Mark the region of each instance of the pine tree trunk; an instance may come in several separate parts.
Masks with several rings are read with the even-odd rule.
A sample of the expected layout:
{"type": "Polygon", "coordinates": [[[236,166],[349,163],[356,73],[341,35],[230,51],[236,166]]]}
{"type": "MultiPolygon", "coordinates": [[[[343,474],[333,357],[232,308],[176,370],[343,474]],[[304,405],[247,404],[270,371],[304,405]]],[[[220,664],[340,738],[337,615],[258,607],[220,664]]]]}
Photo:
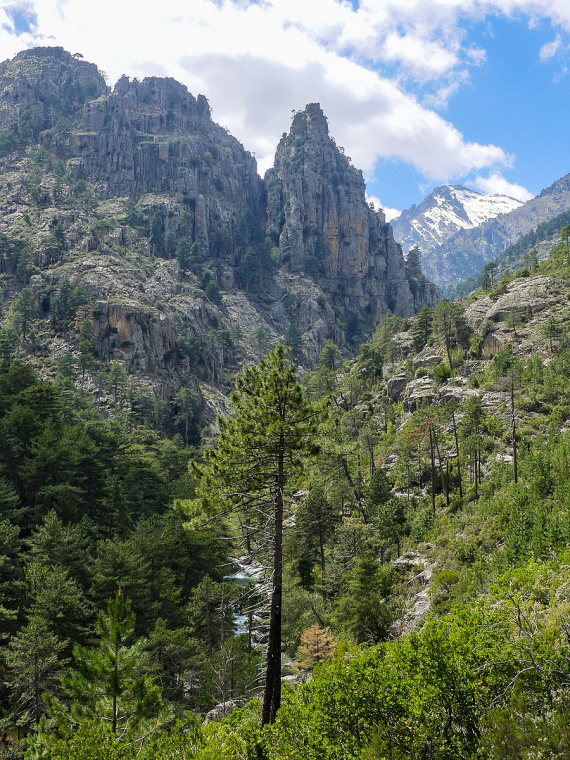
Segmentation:
{"type": "Polygon", "coordinates": [[[432,429],[430,426],[429,431],[430,453],[431,479],[431,489],[432,511],[434,519],[436,515],[436,503],[435,484],[436,480],[435,469],[435,457],[433,437],[432,429]]]}
{"type": "Polygon", "coordinates": [[[322,522],[319,526],[319,548],[321,569],[322,591],[322,595],[324,601],[327,597],[326,590],[326,566],[325,551],[323,529],[322,522]]]}
{"type": "Polygon", "coordinates": [[[514,383],[514,379],[511,377],[511,423],[512,437],[513,459],[514,483],[518,484],[518,465],[517,436],[515,406],[514,383]]]}
{"type": "Polygon", "coordinates": [[[454,412],[452,410],[452,419],[456,450],[457,468],[458,468],[459,486],[460,498],[463,498],[463,490],[461,469],[460,458],[460,453],[458,435],[455,416],[454,412]]]}
{"type": "Polygon", "coordinates": [[[435,428],[436,427],[432,426],[434,443],[436,448],[439,465],[440,475],[442,485],[442,489],[446,500],[446,506],[449,507],[450,503],[448,481],[445,474],[443,469],[441,453],[440,452],[438,440],[435,428]]]}
{"type": "Polygon", "coordinates": [[[271,601],[270,621],[265,686],[261,726],[273,723],[280,705],[281,695],[281,634],[282,600],[283,548],[283,519],[285,475],[284,468],[285,441],[282,434],[279,442],[278,463],[276,477],[275,512],[274,542],[273,587],[271,601]]]}

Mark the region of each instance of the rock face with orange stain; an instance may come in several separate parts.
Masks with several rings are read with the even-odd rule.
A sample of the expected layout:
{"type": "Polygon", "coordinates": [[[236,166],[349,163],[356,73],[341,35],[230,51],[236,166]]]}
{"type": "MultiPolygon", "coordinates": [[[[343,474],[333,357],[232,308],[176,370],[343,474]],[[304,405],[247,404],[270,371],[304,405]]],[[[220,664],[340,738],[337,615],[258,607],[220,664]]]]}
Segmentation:
{"type": "Polygon", "coordinates": [[[361,171],[352,166],[348,158],[329,135],[327,120],[318,104],[309,104],[305,110],[295,115],[289,134],[283,136],[277,150],[274,168],[266,174],[268,231],[280,248],[283,262],[290,272],[303,272],[315,277],[323,289],[331,298],[335,308],[369,324],[375,322],[389,310],[403,316],[413,315],[425,304],[434,305],[438,298],[437,288],[424,277],[419,267],[407,266],[400,247],[394,240],[391,227],[386,221],[383,212],[374,210],[366,203],[364,178],[361,171]]]}
{"type": "Polygon", "coordinates": [[[161,369],[173,369],[176,364],[176,337],[171,325],[165,317],[142,307],[128,306],[106,302],[99,302],[93,309],[94,338],[97,354],[104,359],[121,358],[131,370],[150,371],[161,369]]]}

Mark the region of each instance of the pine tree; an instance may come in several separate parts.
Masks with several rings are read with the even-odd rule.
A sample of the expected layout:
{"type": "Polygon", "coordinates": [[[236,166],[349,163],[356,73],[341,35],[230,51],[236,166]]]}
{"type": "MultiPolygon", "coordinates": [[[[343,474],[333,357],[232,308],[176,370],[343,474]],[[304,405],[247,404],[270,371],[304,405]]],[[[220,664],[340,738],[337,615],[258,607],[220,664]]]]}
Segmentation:
{"type": "Polygon", "coordinates": [[[325,548],[336,527],[340,521],[340,515],[333,505],[326,497],[324,490],[320,486],[311,489],[307,497],[300,505],[296,514],[296,532],[298,536],[298,544],[301,548],[301,554],[299,562],[304,587],[310,588],[312,584],[312,572],[313,566],[317,560],[320,565],[323,594],[326,595],[326,559],[325,548]]]}
{"type": "Polygon", "coordinates": [[[553,316],[550,316],[540,327],[540,334],[548,341],[550,353],[554,354],[554,342],[560,338],[562,331],[559,324],[553,316]]]}
{"type": "Polygon", "coordinates": [[[413,323],[411,330],[414,351],[419,352],[425,347],[432,333],[433,317],[433,310],[429,305],[424,305],[417,315],[413,323]]]}
{"type": "Polygon", "coordinates": [[[329,659],[333,656],[336,646],[336,642],[330,634],[330,629],[314,624],[303,632],[301,636],[301,644],[297,651],[298,666],[304,670],[311,670],[319,663],[329,659]]]}
{"type": "Polygon", "coordinates": [[[8,683],[12,697],[12,710],[19,725],[26,727],[37,724],[46,711],[46,694],[58,693],[59,677],[64,664],[62,653],[67,643],[60,640],[50,629],[47,621],[35,615],[11,640],[5,655],[6,663],[8,667],[8,683]]]}
{"type": "Polygon", "coordinates": [[[186,608],[191,629],[195,636],[204,642],[210,654],[234,632],[233,615],[233,607],[239,591],[234,584],[217,582],[207,575],[193,590],[186,608]]]}
{"type": "Polygon", "coordinates": [[[0,520],[6,519],[16,523],[23,514],[23,510],[20,506],[20,501],[18,495],[12,485],[3,478],[0,477],[0,520]]]}
{"type": "Polygon", "coordinates": [[[436,306],[433,315],[433,332],[443,343],[445,347],[449,363],[451,369],[453,369],[453,360],[452,349],[457,342],[458,334],[464,327],[464,322],[463,309],[461,305],[445,299],[436,306]]]}
{"type": "Polygon", "coordinates": [[[146,632],[154,625],[156,616],[156,605],[151,598],[151,566],[140,554],[132,543],[116,538],[99,542],[93,570],[93,594],[97,603],[101,605],[108,599],[113,597],[122,589],[129,599],[129,607],[132,603],[136,616],[138,632],[146,632]]]}
{"type": "Polygon", "coordinates": [[[65,568],[71,578],[78,582],[83,589],[87,590],[91,579],[90,566],[92,546],[83,523],[77,524],[65,524],[52,509],[45,517],[43,521],[34,531],[28,541],[28,557],[33,561],[46,566],[54,566],[58,565],[65,568]]]}
{"type": "Polygon", "coordinates": [[[570,225],[565,225],[561,228],[560,233],[561,239],[565,241],[566,247],[566,252],[569,262],[570,260],[570,225]]]}
{"type": "Polygon", "coordinates": [[[290,348],[291,352],[291,356],[293,360],[298,361],[303,346],[302,333],[297,323],[291,322],[286,331],[283,340],[284,344],[290,348]]]}
{"type": "Polygon", "coordinates": [[[97,648],[74,646],[74,657],[77,668],[64,678],[63,685],[71,701],[71,719],[78,722],[92,718],[104,718],[110,721],[112,732],[116,735],[135,732],[145,720],[158,716],[162,707],[160,691],[149,675],[150,665],[146,639],[135,639],[135,618],[129,601],[120,590],[113,599],[108,602],[107,611],[99,614],[96,626],[99,640],[97,648]]]}
{"type": "Polygon", "coordinates": [[[112,393],[115,405],[119,405],[123,401],[124,401],[126,388],[128,380],[128,373],[123,364],[117,361],[113,361],[110,368],[106,381],[107,388],[112,393]]]}
{"type": "Polygon", "coordinates": [[[294,476],[301,472],[306,462],[320,409],[307,403],[292,366],[287,362],[285,347],[279,346],[256,367],[248,367],[238,378],[232,400],[234,416],[220,419],[220,434],[216,448],[212,450],[200,484],[201,504],[212,512],[219,511],[219,504],[243,514],[251,514],[253,509],[259,516],[260,530],[257,543],[270,547],[267,562],[272,566],[272,587],[262,724],[273,723],[280,705],[281,691],[281,628],[283,585],[283,533],[289,483],[294,476]]]}
{"type": "Polygon", "coordinates": [[[193,390],[189,388],[181,388],[170,402],[174,409],[173,423],[182,426],[184,443],[187,447],[190,440],[190,434],[191,426],[195,427],[199,414],[200,401],[197,393],[193,390]]]}
{"type": "MultiPolygon", "coordinates": [[[[8,622],[16,618],[20,594],[21,563],[19,558],[21,547],[20,531],[18,527],[7,520],[0,520],[0,619],[1,629],[5,634],[9,629],[8,622]]],[[[0,643],[3,637],[0,632],[0,643]]]]}
{"type": "Polygon", "coordinates": [[[464,411],[461,427],[463,434],[463,444],[469,455],[469,465],[471,480],[475,486],[475,496],[478,497],[478,488],[482,478],[481,470],[482,460],[484,411],[480,397],[472,396],[465,401],[463,412],[464,411]]]}
{"type": "Polygon", "coordinates": [[[25,341],[28,336],[29,329],[33,319],[36,315],[35,306],[31,289],[29,288],[24,288],[13,302],[11,308],[8,323],[8,329],[13,330],[15,334],[25,341]]]}
{"type": "Polygon", "coordinates": [[[52,631],[60,640],[69,639],[76,641],[84,637],[86,624],[90,610],[88,603],[77,582],[70,578],[68,570],[64,567],[56,565],[43,565],[36,561],[30,563],[25,569],[25,605],[31,617],[36,617],[47,623],[52,631]]]}
{"type": "Polygon", "coordinates": [[[389,565],[381,565],[370,551],[364,551],[357,557],[348,579],[348,593],[339,598],[335,611],[335,617],[338,627],[345,630],[357,643],[376,643],[386,638],[392,619],[390,612],[384,599],[389,593],[391,582],[391,571],[389,565]]]}

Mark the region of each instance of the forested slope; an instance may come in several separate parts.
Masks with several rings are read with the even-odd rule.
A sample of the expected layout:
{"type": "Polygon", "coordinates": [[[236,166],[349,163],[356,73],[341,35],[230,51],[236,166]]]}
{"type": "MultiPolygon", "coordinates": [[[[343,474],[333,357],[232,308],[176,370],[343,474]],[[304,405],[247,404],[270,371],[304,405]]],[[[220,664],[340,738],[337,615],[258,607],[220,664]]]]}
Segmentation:
{"type": "Polygon", "coordinates": [[[220,437],[210,450],[185,447],[182,435],[166,440],[127,414],[106,421],[62,371],[54,384],[39,380],[31,369],[8,357],[0,374],[2,554],[0,583],[3,752],[9,757],[93,760],[112,758],[265,758],[269,759],[462,758],[566,758],[568,740],[569,628],[570,347],[567,340],[570,269],[566,244],[560,243],[545,262],[459,304],[445,301],[411,319],[387,315],[354,360],[344,360],[335,345],[324,346],[317,369],[304,375],[301,385],[274,351],[259,368],[244,371],[232,401],[235,417],[222,423],[220,437]],[[297,416],[283,486],[283,698],[275,719],[261,729],[261,703],[274,544],[267,538],[276,526],[261,497],[274,472],[262,459],[270,455],[276,402],[266,406],[273,376],[278,397],[288,387],[297,416]],[[260,468],[248,481],[246,464],[256,461],[260,468]]]}

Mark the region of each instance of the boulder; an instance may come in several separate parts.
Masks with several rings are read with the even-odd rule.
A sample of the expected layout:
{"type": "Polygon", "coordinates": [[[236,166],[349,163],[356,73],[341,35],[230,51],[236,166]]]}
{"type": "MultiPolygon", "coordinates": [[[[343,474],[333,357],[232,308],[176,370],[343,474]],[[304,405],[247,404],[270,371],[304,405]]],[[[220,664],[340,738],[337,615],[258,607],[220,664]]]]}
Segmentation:
{"type": "Polygon", "coordinates": [[[413,357],[412,362],[414,370],[418,369],[420,367],[427,367],[440,364],[443,360],[439,350],[431,346],[426,346],[417,355],[413,357]]]}
{"type": "Polygon", "coordinates": [[[421,407],[433,401],[436,395],[436,392],[433,380],[429,377],[420,377],[408,383],[404,400],[404,407],[406,411],[412,412],[421,407]]]}
{"type": "Polygon", "coordinates": [[[463,387],[453,386],[448,385],[441,388],[438,395],[441,403],[443,404],[451,402],[456,402],[459,404],[463,403],[466,399],[472,396],[478,396],[479,394],[477,390],[463,387]]]}
{"type": "Polygon", "coordinates": [[[393,402],[399,401],[407,385],[407,378],[405,373],[393,376],[387,380],[387,394],[389,399],[393,402]]]}
{"type": "Polygon", "coordinates": [[[507,344],[507,341],[495,332],[491,332],[486,335],[481,346],[481,354],[483,359],[490,359],[497,355],[507,344]]]}

